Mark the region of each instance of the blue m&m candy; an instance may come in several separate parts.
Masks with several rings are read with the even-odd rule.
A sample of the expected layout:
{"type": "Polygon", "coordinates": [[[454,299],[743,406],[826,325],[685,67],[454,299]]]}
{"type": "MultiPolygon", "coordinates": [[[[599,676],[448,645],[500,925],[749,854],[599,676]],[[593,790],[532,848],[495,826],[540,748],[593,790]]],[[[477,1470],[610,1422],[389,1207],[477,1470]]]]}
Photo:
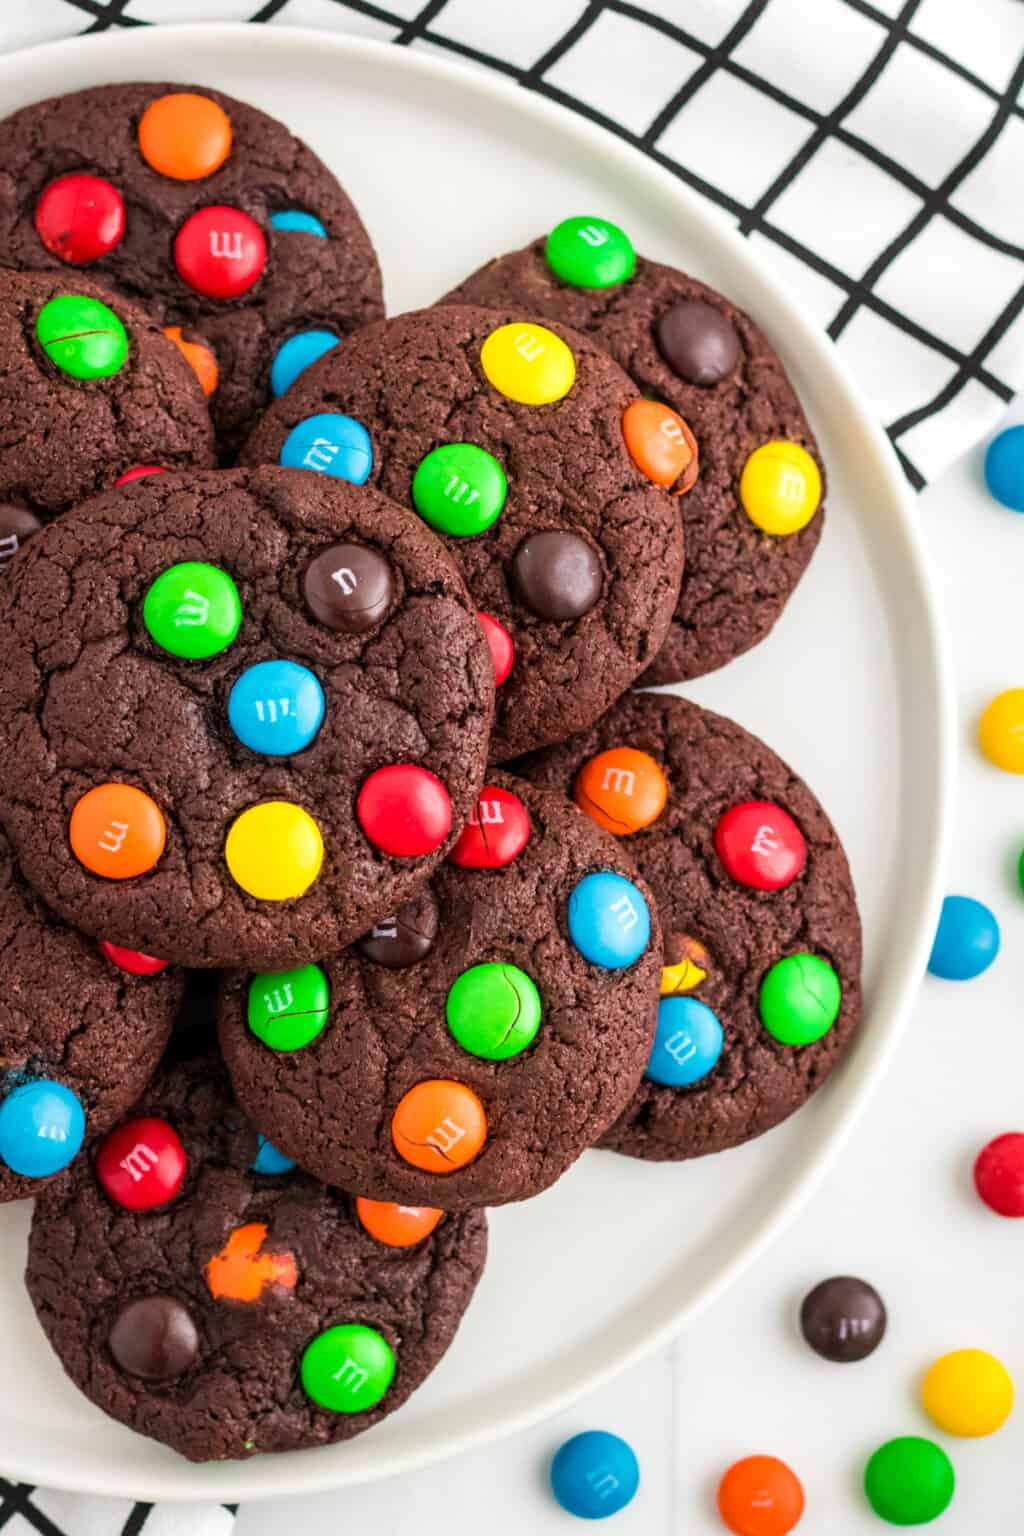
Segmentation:
{"type": "Polygon", "coordinates": [[[29,1178],[47,1177],[66,1167],[81,1149],[85,1130],[85,1115],[78,1097],[62,1083],[44,1078],[15,1087],[0,1103],[0,1160],[16,1173],[29,1178]]]}
{"type": "Polygon", "coordinates": [[[1015,512],[1024,512],[1024,425],[1018,425],[1005,430],[992,440],[987,450],[984,463],[984,475],[989,492],[998,501],[1015,512]]]}
{"type": "Polygon", "coordinates": [[[552,1490],[557,1501],[568,1513],[584,1519],[602,1519],[616,1513],[631,1502],[639,1487],[639,1465],[631,1446],[619,1436],[603,1431],[587,1431],[572,1437],[561,1446],[553,1458],[550,1473],[552,1490]]]}
{"type": "Polygon", "coordinates": [[[644,951],[650,939],[650,917],[646,901],[637,887],[623,877],[611,872],[601,872],[586,876],[572,891],[568,904],[568,927],[573,944],[585,959],[605,969],[619,969],[633,964],[644,951]]]}
{"type": "Polygon", "coordinates": [[[272,393],[276,398],[285,393],[305,369],[338,344],[340,338],[333,332],[321,329],[313,329],[292,335],[278,350],[272,362],[270,380],[272,393]]]}
{"type": "Polygon", "coordinates": [[[257,1154],[251,1166],[252,1171],[267,1176],[286,1174],[296,1167],[295,1161],[287,1157],[276,1149],[263,1135],[259,1133],[257,1154]]]}
{"type": "Polygon", "coordinates": [[[996,918],[987,906],[969,897],[955,895],[944,898],[939,924],[928,965],[930,974],[949,980],[973,979],[987,969],[995,959],[999,949],[1000,935],[996,918]]]}
{"type": "Polygon", "coordinates": [[[706,1076],[718,1062],[723,1046],[723,1029],[715,1013],[703,1002],[691,997],[673,996],[663,999],[659,1004],[656,1035],[646,1070],[646,1076],[653,1081],[669,1087],[689,1086],[706,1076]]]}
{"type": "Polygon", "coordinates": [[[364,426],[352,418],[339,413],[321,413],[300,421],[289,433],[280,451],[279,461],[282,466],[307,469],[358,484],[366,483],[372,468],[373,454],[371,439],[364,426]]]}
{"type": "Polygon", "coordinates": [[[302,751],[313,741],[323,721],[325,710],[324,694],[320,682],[308,668],[288,660],[274,660],[254,665],[243,672],[232,687],[228,702],[229,722],[238,739],[254,752],[274,756],[286,756],[302,751]]]}
{"type": "Polygon", "coordinates": [[[270,214],[270,225],[277,230],[309,233],[322,238],[327,238],[327,232],[320,220],[308,212],[297,209],[286,209],[270,214]]]}

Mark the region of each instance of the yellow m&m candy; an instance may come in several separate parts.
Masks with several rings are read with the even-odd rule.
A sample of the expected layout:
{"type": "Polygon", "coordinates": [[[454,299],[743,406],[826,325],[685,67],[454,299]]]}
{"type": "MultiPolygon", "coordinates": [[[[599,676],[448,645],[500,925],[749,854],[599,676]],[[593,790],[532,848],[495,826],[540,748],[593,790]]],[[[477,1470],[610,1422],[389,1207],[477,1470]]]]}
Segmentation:
{"type": "Polygon", "coordinates": [[[792,534],[806,526],[814,516],[820,503],[822,491],[820,472],[813,458],[798,444],[783,440],[773,440],[760,446],[748,457],[742,472],[739,488],[740,500],[747,515],[753,523],[767,533],[780,536],[792,534]]]}
{"type": "Polygon", "coordinates": [[[922,1405],[937,1427],[950,1434],[962,1437],[982,1437],[993,1433],[1005,1423],[1013,1407],[1014,1387],[1008,1372],[999,1360],[987,1352],[979,1349],[962,1349],[946,1354],[935,1361],[926,1375],[922,1388],[922,1405]]]}
{"type": "Polygon", "coordinates": [[[1008,772],[1020,774],[1024,773],[1024,688],[1013,688],[1000,693],[989,704],[983,714],[979,726],[979,743],[985,756],[998,767],[1008,772]]]}
{"type": "Polygon", "coordinates": [[[233,880],[248,894],[259,900],[280,901],[296,898],[304,894],[319,876],[323,858],[323,842],[318,826],[303,808],[289,802],[277,801],[250,806],[237,818],[229,830],[225,847],[225,858],[233,880]]]}
{"type": "Polygon", "coordinates": [[[499,393],[519,403],[530,405],[548,404],[563,398],[571,389],[575,380],[575,359],[568,345],[550,329],[531,323],[517,322],[499,327],[486,338],[481,349],[480,358],[485,376],[499,393]]]}

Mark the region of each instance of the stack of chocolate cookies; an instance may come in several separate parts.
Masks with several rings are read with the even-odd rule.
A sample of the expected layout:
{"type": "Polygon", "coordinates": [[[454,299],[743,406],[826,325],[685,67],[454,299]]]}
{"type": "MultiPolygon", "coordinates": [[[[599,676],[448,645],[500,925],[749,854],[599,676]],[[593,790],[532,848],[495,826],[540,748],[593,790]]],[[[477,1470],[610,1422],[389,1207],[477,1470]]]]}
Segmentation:
{"type": "Polygon", "coordinates": [[[332,173],[280,123],[215,91],[165,83],[108,86],[27,108],[0,125],[0,647],[0,908],[8,975],[0,1006],[0,1200],[36,1197],[26,1281],[41,1324],[72,1380],[108,1414],[196,1460],[233,1458],[348,1439],[396,1409],[442,1358],[484,1268],[487,1208],[538,1195],[593,1146],[638,1159],[682,1160],[735,1147],[788,1117],[825,1079],[854,1037],[860,1008],[860,929],[851,876],[836,832],[809,788],[763,742],[685,698],[635,689],[698,677],[764,640],[809,563],[822,529],[824,473],[811,429],[773,347],[745,314],[695,278],[638,257],[624,231],[602,218],[570,218],[522,251],[496,258],[429,309],[384,320],[379,271],[367,231],[332,173]]]}

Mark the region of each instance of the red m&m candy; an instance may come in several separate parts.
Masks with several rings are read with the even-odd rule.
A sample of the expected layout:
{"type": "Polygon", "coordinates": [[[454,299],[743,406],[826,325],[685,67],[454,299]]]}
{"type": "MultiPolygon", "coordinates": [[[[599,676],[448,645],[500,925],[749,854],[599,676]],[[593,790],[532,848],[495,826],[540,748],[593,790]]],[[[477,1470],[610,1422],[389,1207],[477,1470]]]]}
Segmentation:
{"type": "Polygon", "coordinates": [[[806,859],[806,844],[802,833],[792,817],[778,805],[765,801],[748,801],[733,807],[720,818],[715,833],[716,851],[728,874],[739,883],[758,890],[773,891],[785,887],[801,873],[806,859]]]}
{"type": "Polygon", "coordinates": [[[123,201],[117,189],[109,182],[96,176],[76,173],[57,178],[43,190],[35,209],[35,225],[41,241],[48,251],[69,264],[87,265],[110,251],[122,238],[125,226],[125,213],[123,201]]]}
{"type": "Polygon", "coordinates": [[[514,661],[514,643],[507,629],[489,614],[480,611],[478,618],[490,648],[495,675],[495,684],[498,688],[506,681],[511,672],[514,661]]]}
{"type": "Polygon", "coordinates": [[[512,791],[486,784],[481,791],[467,824],[449,855],[450,861],[460,867],[472,869],[497,869],[512,862],[525,848],[531,832],[529,813],[523,803],[512,791]]]}
{"type": "Polygon", "coordinates": [[[1024,1218],[1024,1133],[1007,1133],[997,1137],[985,1146],[977,1157],[974,1168],[974,1181],[979,1196],[994,1212],[1006,1217],[1024,1218]]]}
{"type": "Polygon", "coordinates": [[[371,773],[361,786],[356,805],[357,817],[366,837],[381,851],[396,857],[419,857],[434,852],[449,835],[452,817],[450,797],[443,783],[430,771],[414,764],[394,764],[371,773]]]}
{"type": "Polygon", "coordinates": [[[168,967],[169,962],[131,949],[115,945],[106,940],[100,940],[99,948],[107,960],[129,974],[139,976],[152,976],[158,974],[168,967]]]}
{"type": "Polygon", "coordinates": [[[210,298],[225,299],[235,298],[248,291],[258,280],[266,266],[267,252],[265,237],[258,224],[243,211],[226,206],[215,205],[200,210],[187,219],[177,234],[174,245],[175,264],[183,281],[196,291],[210,298]]]}
{"type": "Polygon", "coordinates": [[[149,1210],[165,1204],[176,1196],[182,1186],[186,1170],[186,1154],[180,1138],[168,1121],[154,1117],[143,1117],[126,1122],[108,1134],[100,1146],[96,1160],[97,1175],[106,1193],[115,1204],[131,1210],[149,1210]]]}
{"type": "Polygon", "coordinates": [[[163,468],[158,466],[135,466],[125,472],[114,481],[114,486],[119,487],[150,475],[161,474],[168,472],[163,468]]]}

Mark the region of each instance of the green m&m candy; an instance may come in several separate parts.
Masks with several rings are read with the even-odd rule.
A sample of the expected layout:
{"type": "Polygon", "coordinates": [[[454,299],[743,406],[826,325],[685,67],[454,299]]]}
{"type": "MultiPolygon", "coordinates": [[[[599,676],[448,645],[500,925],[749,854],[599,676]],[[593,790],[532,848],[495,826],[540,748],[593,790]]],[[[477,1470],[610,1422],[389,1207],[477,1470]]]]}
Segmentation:
{"type": "Polygon", "coordinates": [[[774,1038],[787,1045],[802,1046],[818,1040],[829,1031],[837,1018],[841,1002],[841,984],[831,965],[813,954],[801,953],[786,957],[771,967],[762,981],[759,1003],[762,1025],[774,1038]]]}
{"type": "Polygon", "coordinates": [[[865,1492],[873,1510],[881,1518],[893,1524],[904,1526],[928,1523],[942,1514],[951,1502],[955,1488],[954,1470],[946,1453],[934,1442],[918,1436],[904,1436],[887,1441],[870,1457],[865,1472],[865,1492]]]}
{"type": "Polygon", "coordinates": [[[36,322],[37,339],[53,363],[64,372],[77,379],[93,379],[110,377],[121,369],[127,358],[128,338],[122,322],[110,308],[95,298],[79,295],[66,294],[57,296],[42,307],[36,322]]]}
{"type": "Polygon", "coordinates": [[[384,1396],[392,1382],[396,1367],[395,1354],[380,1332],[359,1324],[345,1324],[329,1328],[315,1337],[305,1350],[301,1364],[301,1383],[306,1394],[319,1406],[338,1413],[358,1413],[374,1407],[384,1396]]]}
{"type": "Polygon", "coordinates": [[[250,983],[247,1007],[247,1021],[250,1030],[272,1050],[287,1051],[302,1049],[320,1034],[328,1019],[330,995],[327,977],[317,964],[309,964],[292,970],[256,975],[250,983]]]}
{"type": "Polygon", "coordinates": [[[623,230],[607,220],[583,216],[566,219],[557,225],[548,236],[545,248],[545,258],[552,272],[563,282],[574,287],[598,289],[616,286],[632,276],[636,266],[636,255],[631,242],[623,230]]]}
{"type": "Polygon", "coordinates": [[[236,637],[241,621],[241,603],[236,585],[228,573],[215,566],[202,562],[184,562],[167,568],[151,585],[144,600],[143,621],[155,644],[174,655],[189,659],[206,659],[225,649],[236,637]]]}
{"type": "Polygon", "coordinates": [[[485,531],[500,516],[507,494],[507,480],[502,466],[494,456],[478,446],[466,442],[440,446],[428,453],[421,461],[415,473],[412,485],[412,499],[416,509],[426,522],[439,531],[461,537],[477,535],[485,531]]]}
{"type": "Polygon", "coordinates": [[[537,1035],[541,1021],[541,999],[535,984],[525,972],[509,963],[482,963],[468,969],[457,978],[449,991],[446,1004],[447,1024],[454,1038],[468,1053],[490,1060],[508,1059],[525,1050],[537,1035]]]}

